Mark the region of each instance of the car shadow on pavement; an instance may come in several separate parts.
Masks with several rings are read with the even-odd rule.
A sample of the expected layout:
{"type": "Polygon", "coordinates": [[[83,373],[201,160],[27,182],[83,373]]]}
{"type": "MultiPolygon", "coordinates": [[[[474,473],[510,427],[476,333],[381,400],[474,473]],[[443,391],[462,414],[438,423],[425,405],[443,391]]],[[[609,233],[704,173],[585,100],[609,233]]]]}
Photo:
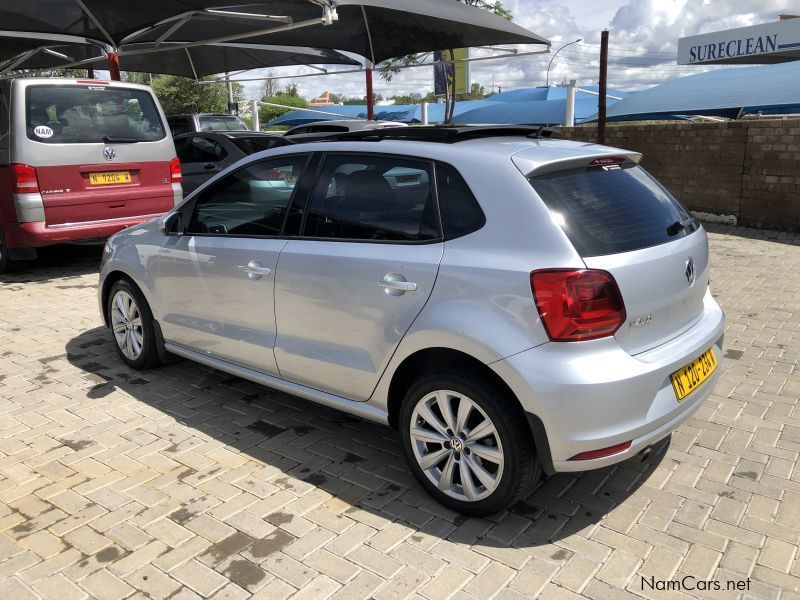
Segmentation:
{"type": "MultiPolygon", "coordinates": [[[[99,267],[103,249],[103,245],[57,245],[38,249],[37,260],[21,262],[19,268],[12,273],[0,274],[0,284],[21,284],[44,283],[60,279],[66,282],[73,279],[77,282],[82,275],[99,272],[99,267]]],[[[81,287],[88,287],[84,284],[75,283],[81,287]]]]}
{"type": "MultiPolygon", "coordinates": [[[[512,547],[529,551],[579,532],[588,537],[606,514],[640,488],[663,458],[670,441],[663,442],[642,462],[637,457],[616,466],[583,473],[561,474],[548,478],[531,495],[508,511],[485,519],[465,517],[433,501],[413,479],[401,454],[399,436],[391,429],[243,380],[198,364],[182,360],[148,372],[136,372],[125,367],[118,358],[107,329],[99,327],[80,334],[66,345],[66,360],[81,371],[92,406],[110,415],[127,414],[129,419],[147,415],[147,422],[141,428],[126,430],[123,422],[108,425],[151,443],[164,442],[160,453],[172,462],[201,442],[213,441],[262,463],[232,482],[246,491],[256,477],[298,497],[291,502],[323,505],[380,529],[395,519],[415,530],[409,540],[422,546],[440,538],[485,549],[488,554],[512,547]],[[144,409],[128,397],[156,410],[144,409]]],[[[237,462],[222,459],[211,468],[197,469],[180,464],[178,479],[190,485],[201,485],[217,476],[231,483],[225,474],[237,462]]],[[[281,511],[263,517],[275,526],[292,517],[291,503],[281,511]]],[[[549,548],[551,562],[566,562],[572,554],[569,550],[549,548]]],[[[170,515],[181,523],[186,506],[170,515]]],[[[76,444],[87,444],[92,440],[71,440],[76,444]]]]}

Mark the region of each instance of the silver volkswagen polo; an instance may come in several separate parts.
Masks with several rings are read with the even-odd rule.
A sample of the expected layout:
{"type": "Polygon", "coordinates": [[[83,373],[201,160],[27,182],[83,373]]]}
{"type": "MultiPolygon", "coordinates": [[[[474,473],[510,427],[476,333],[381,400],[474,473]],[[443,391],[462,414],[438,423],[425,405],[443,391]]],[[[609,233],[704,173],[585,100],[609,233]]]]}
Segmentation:
{"type": "Polygon", "coordinates": [[[549,139],[543,131],[518,128],[409,128],[345,134],[338,139],[271,150],[242,160],[211,180],[165,217],[117,234],[106,244],[98,300],[122,362],[135,369],[149,369],[175,355],[398,429],[411,470],[424,488],[441,503],[468,515],[484,515],[500,511],[526,495],[543,474],[599,468],[646,452],[691,416],[712,391],[720,372],[724,314],[709,291],[709,250],[705,231],[669,192],[639,166],[640,154],[602,146],[549,139]]]}

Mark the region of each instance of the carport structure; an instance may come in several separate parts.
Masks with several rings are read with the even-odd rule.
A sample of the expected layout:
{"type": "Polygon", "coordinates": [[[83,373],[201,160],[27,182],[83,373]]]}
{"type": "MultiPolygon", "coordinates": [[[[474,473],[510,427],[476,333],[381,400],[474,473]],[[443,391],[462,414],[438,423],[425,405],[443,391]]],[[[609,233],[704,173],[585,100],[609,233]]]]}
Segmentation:
{"type": "Polygon", "coordinates": [[[74,36],[75,42],[105,45],[112,79],[119,77],[119,56],[155,55],[150,72],[160,72],[158,55],[166,51],[233,42],[285,46],[299,46],[352,52],[367,59],[367,95],[371,97],[371,67],[374,63],[402,55],[461,47],[503,44],[537,44],[549,47],[548,40],[489,12],[451,0],[405,0],[402,4],[388,0],[268,0],[246,3],[241,0],[140,0],[134,3],[127,0],[6,0],[0,10],[0,19],[6,32],[28,34],[39,39],[65,35],[74,36]]]}

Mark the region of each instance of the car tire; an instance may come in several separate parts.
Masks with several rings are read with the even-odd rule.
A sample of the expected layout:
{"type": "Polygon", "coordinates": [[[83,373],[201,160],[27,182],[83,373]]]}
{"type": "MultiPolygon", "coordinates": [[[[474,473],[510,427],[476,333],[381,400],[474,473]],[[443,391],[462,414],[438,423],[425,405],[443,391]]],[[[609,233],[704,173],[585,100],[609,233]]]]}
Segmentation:
{"type": "Polygon", "coordinates": [[[140,289],[127,279],[121,279],[113,284],[108,297],[108,312],[109,328],[114,346],[120,359],[129,367],[136,370],[148,370],[160,364],[153,314],[140,289]]]}
{"type": "Polygon", "coordinates": [[[512,506],[531,490],[541,474],[531,433],[517,401],[510,392],[497,382],[465,370],[448,370],[425,375],[408,389],[401,408],[399,422],[404,453],[415,477],[431,496],[444,505],[460,513],[470,516],[486,516],[500,512],[512,506]]]}
{"type": "Polygon", "coordinates": [[[0,231],[0,274],[4,274],[13,272],[19,268],[19,263],[11,260],[9,252],[5,245],[5,237],[2,231],[0,231]]]}

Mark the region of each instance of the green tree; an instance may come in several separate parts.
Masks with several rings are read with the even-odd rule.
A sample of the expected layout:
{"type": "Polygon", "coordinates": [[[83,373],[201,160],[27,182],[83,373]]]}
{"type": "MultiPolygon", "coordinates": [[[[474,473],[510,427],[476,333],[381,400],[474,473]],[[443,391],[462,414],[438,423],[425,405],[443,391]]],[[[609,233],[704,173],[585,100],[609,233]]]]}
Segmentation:
{"type": "MultiPolygon", "coordinates": [[[[201,83],[193,79],[168,75],[159,75],[153,77],[151,85],[159,100],[166,114],[175,114],[205,112],[227,112],[228,97],[225,82],[201,83]]],[[[234,101],[239,101],[243,99],[243,86],[237,83],[233,83],[234,101]]],[[[204,78],[200,81],[212,81],[211,78],[204,78]]]]}
{"type": "Polygon", "coordinates": [[[290,112],[296,109],[308,107],[308,102],[302,97],[285,94],[278,94],[280,95],[265,97],[260,101],[294,107],[296,108],[282,108],[270,106],[261,106],[259,109],[259,119],[261,124],[266,124],[282,115],[290,112]]]}

